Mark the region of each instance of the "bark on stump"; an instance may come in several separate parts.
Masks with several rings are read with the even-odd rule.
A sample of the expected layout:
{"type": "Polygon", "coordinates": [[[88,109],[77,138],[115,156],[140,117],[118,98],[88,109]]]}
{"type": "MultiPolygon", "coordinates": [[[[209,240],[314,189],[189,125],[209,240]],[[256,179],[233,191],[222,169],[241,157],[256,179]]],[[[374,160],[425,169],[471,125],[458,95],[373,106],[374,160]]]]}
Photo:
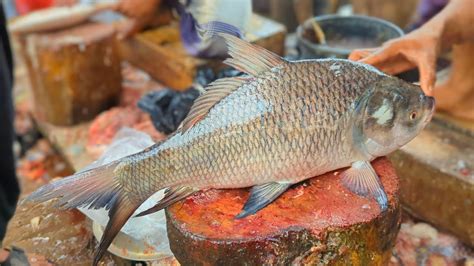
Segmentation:
{"type": "Polygon", "coordinates": [[[42,120],[57,125],[70,125],[89,120],[102,111],[115,104],[118,100],[121,90],[121,74],[120,59],[117,49],[117,43],[115,35],[115,29],[113,25],[96,23],[87,23],[69,29],[29,35],[20,41],[22,45],[22,53],[27,65],[34,98],[36,116],[42,120]]]}
{"type": "Polygon", "coordinates": [[[399,181],[390,162],[384,157],[372,163],[382,182],[389,199],[389,209],[382,214],[376,202],[353,194],[343,187],[340,181],[339,171],[326,174],[292,187],[273,203],[256,214],[240,220],[234,218],[240,211],[248,196],[248,189],[224,190],[211,190],[197,194],[181,203],[175,204],[166,210],[167,216],[168,234],[172,251],[182,265],[310,265],[318,264],[345,265],[380,265],[388,263],[399,228],[401,213],[398,197],[399,181]]]}

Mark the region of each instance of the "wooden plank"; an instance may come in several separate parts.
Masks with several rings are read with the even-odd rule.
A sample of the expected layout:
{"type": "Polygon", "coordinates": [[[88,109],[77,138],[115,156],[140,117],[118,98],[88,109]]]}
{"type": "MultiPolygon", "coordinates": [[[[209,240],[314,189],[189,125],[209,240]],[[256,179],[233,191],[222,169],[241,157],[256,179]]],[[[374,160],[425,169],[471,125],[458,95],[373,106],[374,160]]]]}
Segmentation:
{"type": "Polygon", "coordinates": [[[186,54],[186,52],[179,39],[179,32],[177,26],[165,26],[139,34],[132,38],[124,41],[119,44],[119,50],[123,59],[142,69],[152,76],[153,78],[167,86],[175,89],[182,90],[189,88],[192,84],[196,68],[204,63],[204,61],[197,59],[186,54]]]}

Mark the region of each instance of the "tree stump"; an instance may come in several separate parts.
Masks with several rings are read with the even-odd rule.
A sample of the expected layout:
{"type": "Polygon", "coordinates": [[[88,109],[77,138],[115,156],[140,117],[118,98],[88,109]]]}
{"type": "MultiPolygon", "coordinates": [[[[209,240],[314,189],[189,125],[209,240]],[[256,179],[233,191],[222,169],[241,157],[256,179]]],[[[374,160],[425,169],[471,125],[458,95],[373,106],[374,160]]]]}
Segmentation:
{"type": "Polygon", "coordinates": [[[339,171],[328,173],[292,187],[274,202],[256,214],[240,220],[233,217],[240,211],[249,194],[247,189],[223,190],[211,190],[199,193],[189,198],[182,203],[175,204],[166,210],[167,216],[168,234],[172,251],[182,265],[313,265],[317,264],[354,265],[378,265],[387,264],[399,229],[401,214],[398,196],[399,182],[392,165],[386,158],[379,158],[372,163],[381,180],[389,199],[389,207],[383,214],[375,201],[354,194],[343,187],[340,181],[339,171]]]}
{"type": "Polygon", "coordinates": [[[117,103],[121,90],[121,73],[120,58],[118,54],[114,26],[109,24],[93,23],[87,23],[69,29],[28,35],[20,40],[22,47],[22,53],[26,62],[34,98],[36,116],[42,120],[57,125],[71,125],[92,119],[100,112],[117,103]]]}

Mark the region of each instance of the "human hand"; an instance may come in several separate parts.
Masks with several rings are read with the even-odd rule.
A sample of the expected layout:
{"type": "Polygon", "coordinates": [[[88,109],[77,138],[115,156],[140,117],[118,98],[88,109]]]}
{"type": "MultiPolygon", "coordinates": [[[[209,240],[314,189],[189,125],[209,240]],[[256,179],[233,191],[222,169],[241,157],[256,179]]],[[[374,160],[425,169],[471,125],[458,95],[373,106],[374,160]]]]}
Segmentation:
{"type": "Polygon", "coordinates": [[[121,0],[119,3],[118,7],[118,11],[131,18],[137,19],[148,16],[154,13],[161,1],[159,0],[121,0]]]}
{"type": "Polygon", "coordinates": [[[349,57],[350,60],[355,60],[372,65],[384,72],[393,75],[410,69],[414,67],[418,68],[420,75],[420,85],[426,95],[432,95],[434,86],[436,79],[436,62],[440,49],[440,37],[436,30],[422,29],[421,28],[402,37],[388,41],[380,47],[367,49],[354,50],[349,57]]]}
{"type": "Polygon", "coordinates": [[[123,23],[121,28],[119,36],[124,37],[128,36],[144,28],[153,18],[154,14],[161,2],[161,0],[121,0],[118,5],[117,10],[129,18],[126,23],[123,23]]]}
{"type": "Polygon", "coordinates": [[[436,109],[448,113],[452,116],[473,121],[474,121],[474,69],[472,66],[472,58],[474,58],[474,43],[465,43],[454,46],[451,53],[451,63],[450,70],[442,73],[440,82],[438,82],[434,90],[434,96],[436,100],[436,109]]]}

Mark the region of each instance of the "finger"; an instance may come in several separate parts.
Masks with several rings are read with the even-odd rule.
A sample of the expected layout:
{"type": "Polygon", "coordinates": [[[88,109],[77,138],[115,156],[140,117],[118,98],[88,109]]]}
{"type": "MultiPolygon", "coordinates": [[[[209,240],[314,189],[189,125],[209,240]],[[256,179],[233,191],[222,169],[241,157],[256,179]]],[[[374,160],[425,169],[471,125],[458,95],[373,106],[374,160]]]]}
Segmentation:
{"type": "Polygon", "coordinates": [[[126,9],[124,5],[124,1],[119,1],[117,5],[116,11],[122,13],[124,15],[126,15],[126,9]]]}
{"type": "Polygon", "coordinates": [[[380,64],[384,61],[388,60],[393,57],[397,56],[399,53],[399,45],[396,43],[387,43],[382,46],[382,47],[378,48],[375,52],[360,61],[360,62],[372,65],[380,64]]]}
{"type": "Polygon", "coordinates": [[[358,49],[351,52],[348,59],[353,61],[357,61],[368,56],[377,50],[375,48],[371,48],[369,49],[358,49]]]}
{"type": "Polygon", "coordinates": [[[130,4],[130,1],[124,0],[120,1],[119,2],[117,5],[116,11],[119,12],[128,17],[133,17],[134,15],[134,6],[130,4]]]}
{"type": "Polygon", "coordinates": [[[425,94],[429,96],[433,96],[433,89],[436,79],[436,57],[430,53],[416,53],[406,53],[404,54],[407,59],[413,63],[417,65],[420,73],[420,85],[425,94]]]}
{"type": "Polygon", "coordinates": [[[148,22],[149,22],[149,18],[147,17],[143,17],[145,18],[135,19],[134,18],[134,23],[132,28],[128,33],[127,37],[128,37],[140,31],[144,28],[145,28],[148,22]]]}
{"type": "Polygon", "coordinates": [[[395,56],[390,53],[388,53],[384,50],[382,49],[360,60],[360,62],[372,65],[380,64],[382,62],[389,59],[390,57],[395,56]]]}
{"type": "Polygon", "coordinates": [[[125,19],[127,20],[122,21],[116,25],[117,32],[117,36],[120,40],[125,38],[128,37],[133,34],[137,27],[136,25],[136,21],[133,19],[125,19]]]}
{"type": "Polygon", "coordinates": [[[406,71],[415,68],[417,65],[407,60],[403,57],[402,56],[398,56],[394,58],[387,61],[385,61],[379,64],[373,65],[376,67],[383,72],[384,72],[391,75],[395,75],[406,71]]]}
{"type": "Polygon", "coordinates": [[[436,67],[435,60],[431,58],[427,58],[424,60],[419,62],[418,66],[420,73],[420,84],[422,88],[426,95],[431,96],[433,95],[433,88],[436,81],[436,67]]]}

